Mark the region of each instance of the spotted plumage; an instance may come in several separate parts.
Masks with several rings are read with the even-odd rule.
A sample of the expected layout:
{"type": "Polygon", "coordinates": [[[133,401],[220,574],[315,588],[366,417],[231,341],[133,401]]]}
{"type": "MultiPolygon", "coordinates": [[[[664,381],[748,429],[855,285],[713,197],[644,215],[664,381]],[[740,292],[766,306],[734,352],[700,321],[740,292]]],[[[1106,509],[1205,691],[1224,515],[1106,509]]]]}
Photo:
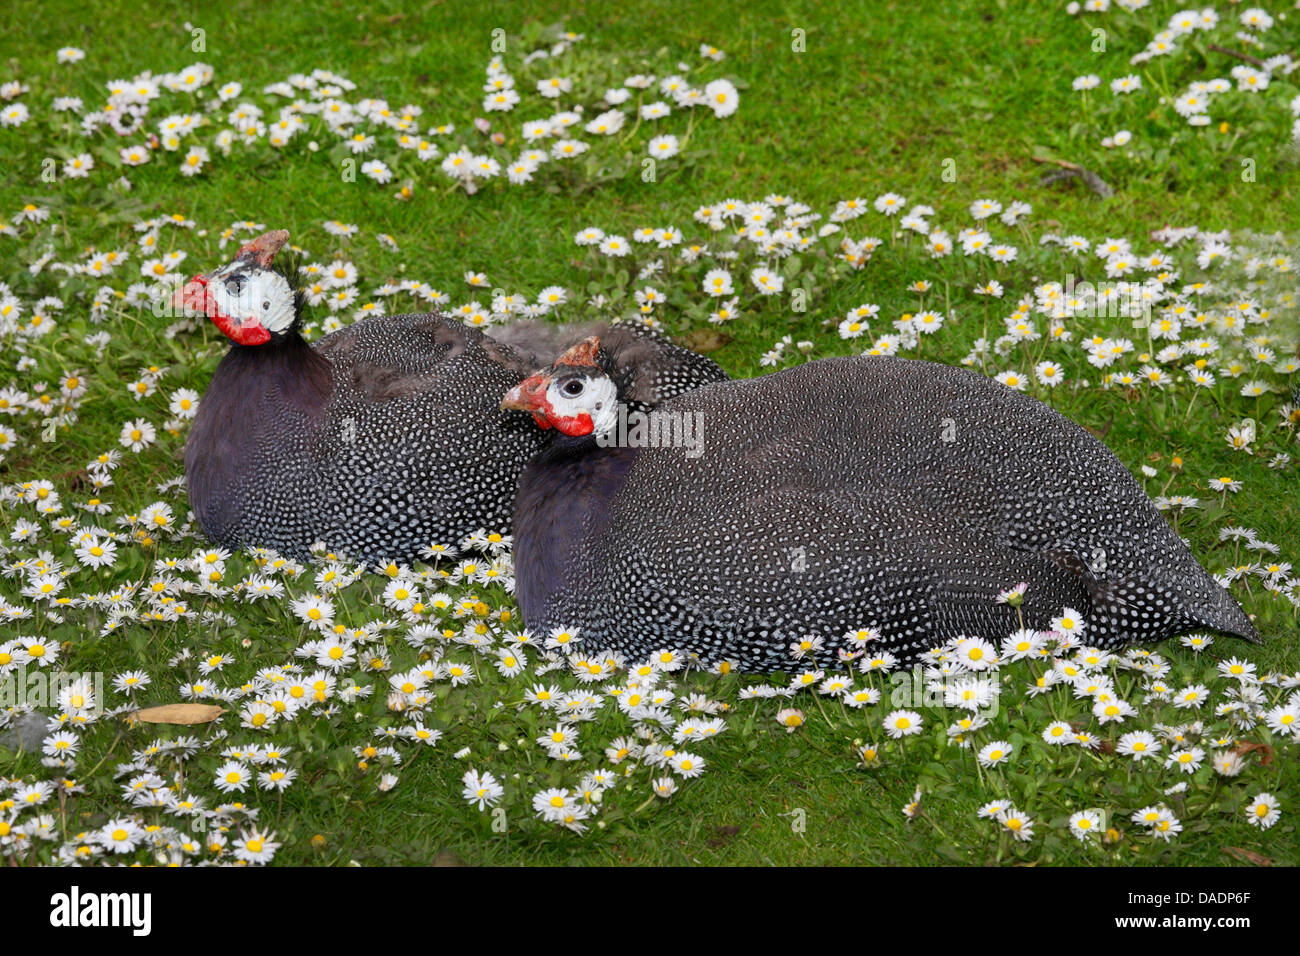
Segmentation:
{"type": "MultiPolygon", "coordinates": [[[[999,641],[1024,624],[1044,631],[1065,606],[1085,615],[1086,641],[1106,648],[1204,627],[1255,639],[1253,626],[1229,594],[1204,571],[1117,458],[1096,438],[1038,401],[965,369],[895,358],[856,357],[813,362],[761,378],[715,384],[661,404],[659,415],[697,415],[702,422],[703,452],[693,459],[677,447],[600,447],[594,435],[557,435],[522,475],[515,526],[517,591],[525,621],[531,628],[578,627],[588,649],[612,649],[634,657],[665,647],[681,648],[709,664],[731,659],[750,671],[795,667],[787,648],[807,636],[824,638],[819,663],[831,664],[848,631],[878,628],[882,647],[904,661],[961,634],[999,641]],[[997,596],[1022,581],[1029,585],[1019,612],[997,596]]],[[[564,404],[575,379],[600,380],[603,368],[568,364],[564,359],[526,382],[504,404],[519,409],[523,393],[564,404]]]]}
{"type": "MultiPolygon", "coordinates": [[[[288,233],[271,233],[244,248],[233,263],[193,280],[178,297],[190,308],[207,314],[233,340],[202,400],[186,449],[186,474],[192,508],[208,537],[229,547],[258,545],[301,556],[316,542],[360,560],[414,560],[431,543],[455,543],[476,529],[508,530],[518,474],[545,442],[536,426],[497,408],[502,393],[518,384],[528,370],[589,330],[528,326],[508,333],[519,346],[506,345],[448,316],[436,314],[377,316],[332,333],[310,346],[298,333],[300,298],[288,323],[277,295],[295,295],[282,274],[272,270],[272,261],[288,233]]],[[[626,388],[653,401],[726,377],[715,364],[642,327],[617,325],[601,331],[613,337],[617,368],[626,388]]]]}

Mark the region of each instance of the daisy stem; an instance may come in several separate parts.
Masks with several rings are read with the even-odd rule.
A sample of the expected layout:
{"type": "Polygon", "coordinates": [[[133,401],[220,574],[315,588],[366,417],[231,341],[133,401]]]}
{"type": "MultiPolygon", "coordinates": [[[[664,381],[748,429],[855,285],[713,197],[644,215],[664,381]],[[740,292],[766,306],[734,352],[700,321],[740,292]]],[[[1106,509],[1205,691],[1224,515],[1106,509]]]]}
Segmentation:
{"type": "Polygon", "coordinates": [[[120,730],[115,736],[110,746],[98,763],[83,775],[87,779],[91,778],[94,774],[107,760],[115,748],[117,743],[122,739],[120,730]]]}
{"type": "Polygon", "coordinates": [[[643,98],[643,94],[639,93],[637,98],[636,119],[633,126],[630,131],[620,138],[617,145],[621,148],[627,141],[633,137],[638,130],[641,123],[641,107],[643,98]]]}
{"type": "Polygon", "coordinates": [[[686,147],[697,124],[697,113],[693,110],[688,121],[688,126],[686,132],[680,142],[678,148],[679,153],[686,147]]]}
{"type": "Polygon", "coordinates": [[[951,844],[953,841],[944,830],[940,827],[924,812],[918,811],[917,815],[924,819],[947,841],[951,844]]]}
{"type": "Polygon", "coordinates": [[[836,725],[830,718],[826,712],[819,694],[813,697],[817,704],[818,708],[829,727],[833,730],[837,729],[836,725]]]}
{"type": "Polygon", "coordinates": [[[650,797],[646,799],[643,803],[633,810],[631,815],[635,816],[639,814],[651,805],[656,800],[657,795],[652,793],[650,797]]]}

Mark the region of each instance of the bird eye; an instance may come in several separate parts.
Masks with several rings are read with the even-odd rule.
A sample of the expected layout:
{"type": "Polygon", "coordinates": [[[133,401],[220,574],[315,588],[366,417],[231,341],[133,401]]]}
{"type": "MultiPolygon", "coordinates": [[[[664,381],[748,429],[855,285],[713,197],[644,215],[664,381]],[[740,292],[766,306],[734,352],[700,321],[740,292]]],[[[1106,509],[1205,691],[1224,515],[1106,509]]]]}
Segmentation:
{"type": "Polygon", "coordinates": [[[244,275],[234,275],[225,280],[225,289],[228,294],[236,296],[242,293],[244,282],[244,275]]]}
{"type": "Polygon", "coordinates": [[[579,380],[575,379],[571,379],[562,386],[562,390],[563,394],[569,397],[574,397],[580,395],[584,389],[583,383],[579,380]]]}

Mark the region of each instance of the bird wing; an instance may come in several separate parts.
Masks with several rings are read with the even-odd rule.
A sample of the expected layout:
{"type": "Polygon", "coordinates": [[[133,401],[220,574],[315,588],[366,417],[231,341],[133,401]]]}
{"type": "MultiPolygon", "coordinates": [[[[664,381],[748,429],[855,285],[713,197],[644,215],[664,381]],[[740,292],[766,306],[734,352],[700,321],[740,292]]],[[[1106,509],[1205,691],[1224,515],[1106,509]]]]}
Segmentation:
{"type": "Polygon", "coordinates": [[[432,313],[373,317],[332,333],[319,341],[314,348],[332,363],[339,387],[364,400],[377,402],[407,396],[442,391],[448,386],[465,388],[467,368],[507,371],[506,381],[513,383],[529,371],[526,357],[449,316],[432,313]]]}
{"type": "Polygon", "coordinates": [[[960,634],[1000,640],[1019,626],[1015,609],[995,602],[998,592],[1030,578],[1037,584],[1021,608],[1026,620],[1042,626],[1065,605],[1079,606],[1086,594],[1077,579],[1042,556],[1005,547],[916,506],[901,495],[885,491],[830,490],[790,484],[752,495],[722,511],[696,498],[693,521],[674,510],[671,518],[632,529],[612,521],[604,546],[614,573],[607,586],[619,588],[619,604],[631,606],[633,627],[660,619],[671,633],[683,626],[700,635],[703,648],[714,644],[712,657],[769,658],[805,635],[821,635],[833,643],[847,631],[867,626],[879,627],[894,648],[908,652],[926,650],[960,634]]]}

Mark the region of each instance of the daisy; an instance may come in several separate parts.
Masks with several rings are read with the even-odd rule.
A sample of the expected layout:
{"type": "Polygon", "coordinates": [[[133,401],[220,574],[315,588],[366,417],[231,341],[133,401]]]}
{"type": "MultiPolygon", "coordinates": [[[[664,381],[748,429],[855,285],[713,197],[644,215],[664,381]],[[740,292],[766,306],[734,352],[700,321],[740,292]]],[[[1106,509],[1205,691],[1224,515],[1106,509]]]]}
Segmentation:
{"type": "Polygon", "coordinates": [[[130,695],[149,686],[151,679],[147,672],[136,670],[115,675],[113,679],[113,688],[119,692],[130,695]]]}
{"type": "Polygon", "coordinates": [[[884,726],[886,731],[891,738],[896,739],[921,733],[923,725],[922,717],[915,712],[907,710],[895,710],[884,718],[884,726]]]}
{"type": "Polygon", "coordinates": [[[1289,734],[1300,738],[1300,699],[1285,705],[1279,705],[1265,712],[1264,719],[1270,729],[1279,734],[1289,734]]]}
{"type": "Polygon", "coordinates": [[[233,847],[236,858],[247,863],[256,864],[264,864],[270,861],[281,844],[273,840],[274,834],[259,830],[254,830],[233,841],[233,847]]]}
{"type": "Polygon", "coordinates": [[[980,638],[967,638],[960,641],[957,647],[956,654],[957,658],[970,670],[981,670],[995,666],[998,662],[996,649],[993,644],[980,638]]]}
{"type": "Polygon", "coordinates": [[[653,138],[648,142],[647,151],[651,157],[660,158],[671,158],[679,152],[680,147],[678,138],[671,134],[664,134],[653,138]]]}
{"type": "Polygon", "coordinates": [[[734,84],[724,78],[709,82],[704,88],[703,95],[705,104],[709,106],[716,118],[724,118],[732,115],[737,111],[739,103],[739,94],[734,84]]]}
{"type": "Polygon", "coordinates": [[[1063,371],[1057,363],[1049,361],[1043,361],[1034,366],[1034,373],[1037,380],[1043,385],[1050,387],[1055,387],[1064,381],[1063,371]]]}
{"type": "Polygon", "coordinates": [[[679,752],[671,758],[670,764],[675,771],[685,778],[692,778],[700,776],[704,771],[706,764],[704,759],[687,752],[679,752]]]}
{"type": "Polygon", "coordinates": [[[215,773],[215,786],[224,793],[244,791],[251,781],[252,776],[248,767],[237,761],[228,761],[219,767],[215,773]]]}
{"type": "Polygon", "coordinates": [[[201,146],[195,146],[190,148],[181,163],[180,171],[183,176],[190,177],[197,175],[202,172],[210,157],[208,150],[201,146]]]}
{"type": "Polygon", "coordinates": [[[841,698],[845,704],[856,709],[878,703],[882,696],[880,690],[873,688],[852,688],[844,693],[841,698]]]}
{"type": "Polygon", "coordinates": [[[775,719],[782,726],[786,728],[787,732],[793,732],[799,728],[804,722],[804,715],[802,711],[792,708],[787,708],[778,712],[775,719]]]}
{"type": "Polygon", "coordinates": [[[1254,797],[1245,808],[1246,817],[1250,824],[1261,829],[1267,829],[1274,825],[1280,817],[1280,810],[1278,800],[1272,795],[1266,792],[1261,792],[1254,797]]]}
{"type": "Polygon", "coordinates": [[[906,204],[906,200],[903,196],[893,193],[887,193],[878,197],[873,201],[873,205],[876,210],[887,216],[893,216],[899,214],[906,204]]]}
{"type": "Polygon", "coordinates": [[[1046,743],[1059,746],[1064,746],[1074,743],[1073,734],[1073,729],[1069,723],[1062,721],[1055,721],[1047,726],[1043,731],[1041,737],[1046,743]]]}
{"type": "Polygon", "coordinates": [[[153,425],[143,418],[124,423],[119,436],[120,444],[132,451],[137,453],[148,447],[156,440],[157,434],[153,425]]]}
{"type": "Polygon", "coordinates": [[[1097,694],[1094,698],[1092,711],[1102,724],[1122,721],[1136,714],[1136,709],[1124,700],[1116,699],[1108,694],[1097,694]]]}
{"type": "Polygon", "coordinates": [[[1026,842],[1032,839],[1034,822],[1030,816],[1012,807],[999,811],[996,816],[997,821],[1018,841],[1026,842]]]}
{"type": "Polygon", "coordinates": [[[627,240],[621,236],[615,235],[611,235],[603,237],[599,242],[599,249],[603,254],[613,257],[622,257],[628,255],[630,251],[630,246],[627,240]]]}
{"type": "Polygon", "coordinates": [[[1070,832],[1081,841],[1086,841],[1100,832],[1102,828],[1100,814],[1095,810],[1084,810],[1074,813],[1069,820],[1070,832]]]}
{"type": "Polygon", "coordinates": [[[14,103],[0,110],[0,126],[10,126],[15,127],[23,125],[28,119],[30,115],[27,107],[21,103],[14,103]]]}
{"type": "Polygon", "coordinates": [[[480,772],[470,769],[462,776],[463,788],[463,797],[472,805],[477,805],[479,810],[483,811],[497,803],[504,794],[504,789],[498,782],[491,772],[480,772]]]}
{"type": "Polygon", "coordinates": [[[651,782],[652,789],[655,795],[661,798],[666,799],[670,798],[677,790],[677,784],[674,778],[668,776],[655,779],[651,782]]]}
{"type": "Polygon", "coordinates": [[[1230,750],[1215,754],[1212,761],[1215,772],[1221,776],[1230,777],[1238,776],[1244,768],[1244,762],[1239,754],[1230,750]]]}
{"type": "Polygon", "coordinates": [[[95,568],[114,566],[116,555],[117,544],[110,539],[103,539],[93,538],[82,543],[74,552],[78,561],[85,566],[95,568]]]}
{"type": "Polygon", "coordinates": [[[1205,757],[1205,751],[1197,746],[1192,748],[1171,752],[1165,761],[1165,768],[1176,766],[1181,772],[1192,774],[1199,768],[1205,757]]]}
{"type": "Polygon", "coordinates": [[[123,164],[127,166],[139,166],[148,162],[150,158],[150,154],[147,148],[139,146],[124,147],[119,150],[120,159],[123,164]]]}
{"type": "Polygon", "coordinates": [[[730,295],[734,292],[731,273],[725,269],[711,269],[705,275],[703,281],[703,290],[708,296],[719,297],[730,295]]]}
{"type": "Polygon", "coordinates": [[[943,314],[929,310],[925,310],[914,316],[911,321],[911,325],[917,332],[928,335],[936,333],[942,328],[945,318],[943,314]]]}
{"type": "Polygon", "coordinates": [[[1167,813],[1164,807],[1157,806],[1148,806],[1135,811],[1130,818],[1133,823],[1140,826],[1152,827],[1156,824],[1163,814],[1167,813]]]}
{"type": "Polygon", "coordinates": [[[993,767],[1009,760],[1013,748],[1008,742],[999,740],[991,742],[983,747],[978,753],[977,758],[982,767],[993,767]]]}
{"type": "Polygon", "coordinates": [[[96,165],[90,153],[81,153],[66,160],[62,168],[63,176],[74,179],[88,177],[96,165]]]}
{"type": "Polygon", "coordinates": [[[1180,709],[1197,708],[1207,700],[1210,692],[1205,685],[1198,684],[1186,687],[1176,692],[1171,699],[1175,707],[1180,709]]]}
{"type": "Polygon", "coordinates": [[[1116,745],[1116,753],[1126,756],[1130,756],[1136,761],[1158,755],[1161,749],[1161,745],[1154,735],[1146,731],[1134,731],[1122,735],[1116,745]]]}
{"type": "Polygon", "coordinates": [[[120,854],[132,852],[146,837],[145,831],[133,820],[125,818],[116,818],[105,824],[95,835],[95,840],[107,851],[120,854]]]}
{"type": "Polygon", "coordinates": [[[977,817],[981,819],[994,819],[1001,812],[1011,807],[1010,802],[1005,800],[994,800],[983,805],[977,812],[977,817]]]}
{"type": "Polygon", "coordinates": [[[995,380],[1009,388],[1018,391],[1025,391],[1028,383],[1023,375],[1013,370],[1008,370],[1002,372],[995,376],[995,380]]]}
{"type": "Polygon", "coordinates": [[[1182,831],[1183,827],[1180,821],[1167,808],[1161,808],[1158,817],[1151,826],[1151,837],[1168,842],[1182,831]]]}
{"type": "Polygon", "coordinates": [[[760,294],[767,296],[779,294],[784,289],[784,278],[779,274],[762,267],[757,267],[751,271],[750,280],[760,294]]]}

